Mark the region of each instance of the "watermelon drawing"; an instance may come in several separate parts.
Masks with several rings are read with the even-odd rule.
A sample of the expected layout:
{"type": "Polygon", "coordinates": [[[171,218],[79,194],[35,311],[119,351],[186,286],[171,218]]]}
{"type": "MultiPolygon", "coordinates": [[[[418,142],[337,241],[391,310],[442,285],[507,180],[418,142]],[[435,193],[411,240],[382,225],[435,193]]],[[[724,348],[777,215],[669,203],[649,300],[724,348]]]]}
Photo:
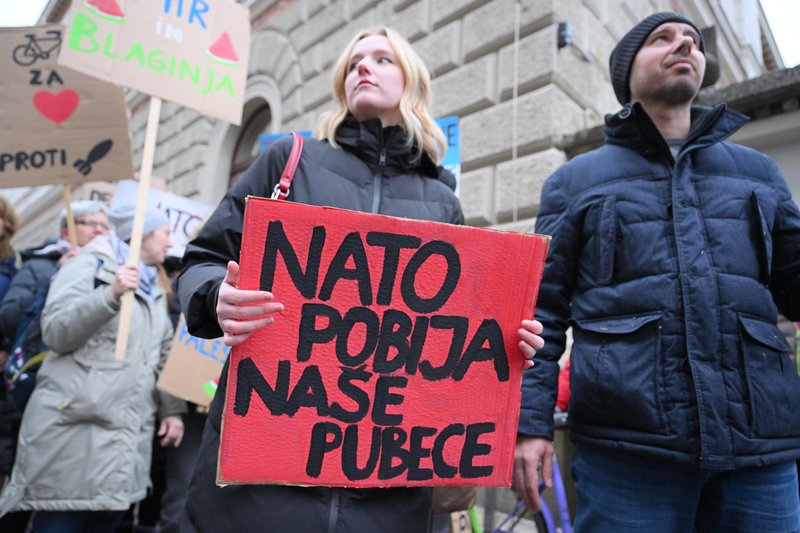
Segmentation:
{"type": "Polygon", "coordinates": [[[92,11],[99,17],[114,22],[121,22],[125,21],[125,15],[116,1],[117,0],[86,0],[84,5],[92,11]]]}
{"type": "Polygon", "coordinates": [[[208,55],[214,60],[226,65],[235,66],[239,64],[239,59],[233,46],[229,35],[227,32],[223,32],[217,40],[211,45],[207,51],[208,55]]]}
{"type": "Polygon", "coordinates": [[[212,400],[215,395],[218,385],[218,379],[211,380],[207,382],[203,386],[204,391],[212,400]]]}

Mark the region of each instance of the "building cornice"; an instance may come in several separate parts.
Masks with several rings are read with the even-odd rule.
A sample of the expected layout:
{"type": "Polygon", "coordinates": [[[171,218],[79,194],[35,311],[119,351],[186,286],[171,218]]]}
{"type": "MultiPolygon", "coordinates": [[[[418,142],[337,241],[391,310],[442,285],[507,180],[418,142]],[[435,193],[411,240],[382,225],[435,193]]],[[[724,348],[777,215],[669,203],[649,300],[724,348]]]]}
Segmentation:
{"type": "Polygon", "coordinates": [[[770,71],[756,78],[730,85],[721,89],[707,88],[701,91],[696,101],[700,105],[715,105],[724,101],[733,109],[749,116],[754,120],[761,119],[780,114],[800,108],[800,65],[795,68],[770,71]]]}

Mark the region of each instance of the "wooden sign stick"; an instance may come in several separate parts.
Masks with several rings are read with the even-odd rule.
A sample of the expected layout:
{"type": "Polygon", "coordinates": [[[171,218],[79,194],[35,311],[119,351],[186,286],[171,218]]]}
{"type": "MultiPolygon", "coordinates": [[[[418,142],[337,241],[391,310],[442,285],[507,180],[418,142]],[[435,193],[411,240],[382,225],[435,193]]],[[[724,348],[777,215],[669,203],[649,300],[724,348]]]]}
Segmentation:
{"type": "MultiPolygon", "coordinates": [[[[145,136],[139,182],[137,200],[130,243],[130,253],[128,264],[133,265],[138,265],[141,247],[143,227],[154,157],[155,146],[162,99],[155,97],[151,97],[145,136]]],[[[122,295],[119,324],[116,342],[115,359],[120,360],[125,360],[134,295],[134,291],[129,291],[122,295]]]]}
{"type": "Polygon", "coordinates": [[[76,225],[72,209],[71,193],[68,184],[63,184],[63,196],[65,204],[66,214],[66,219],[69,242],[73,251],[78,249],[76,225]]]}

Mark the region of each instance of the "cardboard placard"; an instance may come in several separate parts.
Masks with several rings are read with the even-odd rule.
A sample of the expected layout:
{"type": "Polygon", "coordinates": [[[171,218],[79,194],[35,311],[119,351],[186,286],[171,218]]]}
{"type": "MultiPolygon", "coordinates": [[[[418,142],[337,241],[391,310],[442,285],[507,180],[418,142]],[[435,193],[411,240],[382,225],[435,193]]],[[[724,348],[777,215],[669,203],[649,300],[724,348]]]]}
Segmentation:
{"type": "Polygon", "coordinates": [[[456,195],[460,197],[461,166],[460,117],[454,116],[441,117],[436,120],[439,126],[444,134],[447,141],[447,148],[444,158],[439,162],[443,167],[453,173],[456,179],[456,195]]]}
{"type": "Polygon", "coordinates": [[[217,483],[261,483],[363,487],[434,485],[510,486],[519,411],[524,357],[518,347],[520,321],[532,315],[550,237],[419,221],[249,197],[246,205],[240,267],[240,288],[270,290],[286,307],[276,320],[233,349],[229,368],[217,483]]]}
{"type": "MultiPolygon", "coordinates": [[[[136,182],[135,178],[134,180],[130,180],[87,182],[82,184],[73,196],[77,199],[82,200],[99,201],[111,206],[119,183],[124,183],[128,181],[136,182]]],[[[162,191],[166,188],[165,180],[161,177],[151,176],[150,187],[152,191],[154,189],[162,191]]]]}
{"type": "Polygon", "coordinates": [[[241,4],[227,0],[86,0],[73,3],[65,40],[59,56],[59,63],[89,75],[188,107],[206,115],[239,125],[241,120],[250,49],[250,29],[249,10],[241,4]]]}
{"type": "Polygon", "coordinates": [[[213,398],[221,371],[230,351],[229,347],[224,345],[221,339],[203,339],[190,335],[186,327],[185,318],[181,316],[167,361],[157,383],[158,388],[175,396],[202,406],[208,406],[213,398]]]}
{"type": "Polygon", "coordinates": [[[62,184],[130,178],[134,176],[124,96],[120,88],[74,71],[57,64],[57,51],[63,47],[64,28],[58,24],[24,28],[0,28],[0,93],[0,112],[0,188],[62,184]]]}
{"type": "Polygon", "coordinates": [[[89,182],[82,184],[80,188],[74,196],[76,198],[81,200],[98,201],[110,206],[116,189],[116,183],[108,181],[99,181],[95,182],[89,182]]]}
{"type": "MultiPolygon", "coordinates": [[[[151,188],[148,192],[147,202],[149,206],[163,211],[169,219],[170,227],[170,239],[174,245],[168,251],[169,256],[182,257],[187,243],[193,238],[206,219],[213,211],[215,207],[211,205],[195,201],[185,197],[164,191],[151,188]]],[[[111,205],[115,207],[126,203],[130,203],[132,198],[136,198],[139,184],[133,180],[119,181],[111,205]]]]}
{"type": "Polygon", "coordinates": [[[471,521],[469,511],[457,511],[450,514],[450,527],[449,529],[450,533],[471,533],[473,530],[471,521]]]}

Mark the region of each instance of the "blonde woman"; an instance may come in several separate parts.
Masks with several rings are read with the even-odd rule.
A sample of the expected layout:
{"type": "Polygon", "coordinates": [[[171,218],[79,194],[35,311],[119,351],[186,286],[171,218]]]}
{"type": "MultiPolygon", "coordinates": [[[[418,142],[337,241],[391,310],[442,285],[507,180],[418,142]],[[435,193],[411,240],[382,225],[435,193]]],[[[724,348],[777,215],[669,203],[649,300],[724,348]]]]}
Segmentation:
{"type": "MultiPolygon", "coordinates": [[[[338,109],[323,117],[316,133],[317,141],[307,141],[287,200],[296,202],[455,224],[464,223],[461,208],[454,193],[455,177],[438,165],[445,148],[445,139],[430,115],[430,79],[427,69],[407,41],[389,28],[358,32],[345,49],[333,69],[333,97],[338,109]]],[[[215,485],[222,405],[225,397],[226,365],[210,413],[188,497],[183,531],[260,531],[301,533],[308,532],[414,532],[427,530],[431,490],[420,488],[355,490],[338,488],[275,486],[230,486],[222,488],[215,485]]],[[[269,196],[281,174],[292,144],[287,136],[262,155],[230,191],[184,255],[185,269],[179,281],[179,292],[191,334],[208,338],[224,336],[227,345],[240,344],[255,330],[273,323],[272,313],[283,311],[279,293],[237,290],[239,274],[238,259],[245,199],[248,195],[269,196]]],[[[525,321],[520,342],[529,359],[542,343],[538,323],[525,321]]]]}

